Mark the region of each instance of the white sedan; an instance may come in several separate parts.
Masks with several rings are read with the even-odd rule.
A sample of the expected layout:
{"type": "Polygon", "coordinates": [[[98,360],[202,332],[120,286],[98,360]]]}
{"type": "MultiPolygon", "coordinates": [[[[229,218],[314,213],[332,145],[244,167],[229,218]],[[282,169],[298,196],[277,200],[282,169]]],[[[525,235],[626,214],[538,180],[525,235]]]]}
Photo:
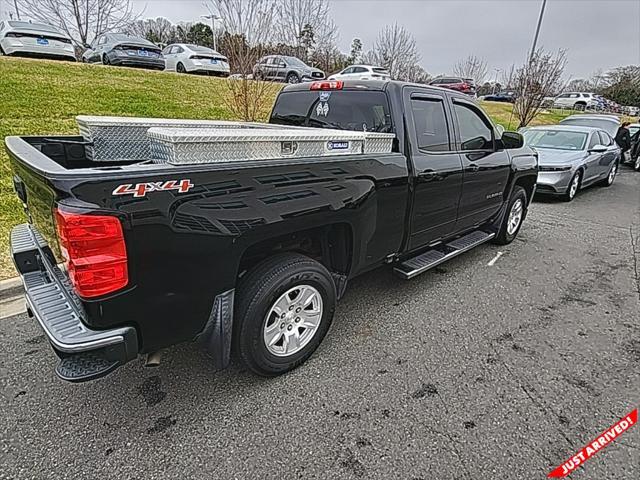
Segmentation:
{"type": "Polygon", "coordinates": [[[381,67],[366,65],[351,65],[340,72],[332,75],[327,80],[390,80],[391,78],[389,71],[381,67]]]}
{"type": "Polygon", "coordinates": [[[207,74],[227,77],[230,73],[230,68],[227,58],[214,50],[206,47],[190,44],[171,44],[163,50],[166,66],[166,70],[181,73],[203,73],[207,74]]]}
{"type": "Polygon", "coordinates": [[[0,54],[44,58],[60,59],[76,61],[74,47],[69,36],[50,25],[20,21],[7,20],[0,23],[0,54]]]}

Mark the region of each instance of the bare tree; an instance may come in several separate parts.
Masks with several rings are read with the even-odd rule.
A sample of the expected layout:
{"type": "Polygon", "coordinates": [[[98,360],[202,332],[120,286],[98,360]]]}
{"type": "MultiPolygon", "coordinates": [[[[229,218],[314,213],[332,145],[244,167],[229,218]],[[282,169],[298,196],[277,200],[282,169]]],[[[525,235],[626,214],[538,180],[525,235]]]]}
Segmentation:
{"type": "Polygon", "coordinates": [[[161,17],[153,18],[141,19],[133,22],[125,28],[125,32],[132,35],[142,37],[154,43],[159,43],[166,44],[173,43],[177,37],[176,28],[168,19],[161,17]]]}
{"type": "Polygon", "coordinates": [[[225,101],[235,117],[247,121],[254,121],[264,117],[271,103],[271,98],[274,86],[269,83],[252,79],[253,66],[265,53],[265,47],[272,38],[274,27],[275,4],[270,0],[209,0],[213,8],[224,21],[226,31],[222,38],[220,50],[225,52],[230,61],[232,72],[238,74],[225,83],[228,89],[228,94],[225,101]]]}
{"type": "Polygon", "coordinates": [[[59,28],[71,37],[77,46],[83,46],[89,43],[96,37],[104,33],[125,28],[139,17],[133,11],[133,4],[131,0],[16,0],[24,16],[36,21],[53,25],[59,28]]]}
{"type": "Polygon", "coordinates": [[[488,71],[487,63],[474,55],[469,55],[468,57],[457,62],[453,68],[454,75],[464,78],[469,78],[474,80],[477,85],[483,84],[486,78],[488,71]]]}
{"type": "Polygon", "coordinates": [[[275,25],[276,29],[277,38],[280,42],[299,47],[303,39],[303,32],[308,25],[313,32],[316,43],[321,44],[326,47],[329,39],[334,38],[337,31],[335,24],[330,19],[330,9],[328,0],[275,0],[277,21],[275,25]]]}
{"type": "Polygon", "coordinates": [[[534,52],[529,61],[522,66],[514,70],[513,82],[514,88],[519,95],[514,105],[514,112],[519,120],[519,128],[526,126],[531,122],[543,107],[545,97],[553,96],[562,86],[562,77],[566,63],[566,54],[564,50],[560,50],[556,54],[546,53],[543,49],[539,49],[534,52]]]}
{"type": "Polygon", "coordinates": [[[396,24],[384,27],[378,36],[372,50],[363,55],[363,62],[376,64],[389,70],[392,78],[399,80],[407,80],[411,81],[421,58],[418,52],[415,39],[404,27],[396,24]]]}

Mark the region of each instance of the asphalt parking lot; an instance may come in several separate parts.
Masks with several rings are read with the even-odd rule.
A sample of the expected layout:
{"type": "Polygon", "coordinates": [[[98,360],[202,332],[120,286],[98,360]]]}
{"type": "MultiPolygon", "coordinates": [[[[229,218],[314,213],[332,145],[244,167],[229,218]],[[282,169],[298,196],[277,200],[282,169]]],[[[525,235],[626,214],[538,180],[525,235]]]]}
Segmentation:
{"type": "MultiPolygon", "coordinates": [[[[54,375],[55,358],[35,322],[22,315],[0,320],[0,381],[3,399],[0,408],[0,478],[106,478],[131,479],[180,478],[237,479],[299,478],[430,479],[540,479],[640,403],[640,175],[624,168],[612,188],[589,188],[569,204],[546,199],[535,201],[519,237],[510,247],[483,246],[409,282],[397,279],[385,267],[352,281],[325,342],[307,364],[283,378],[260,379],[237,367],[218,373],[192,344],[167,350],[160,368],[147,369],[137,360],[98,382],[76,385],[64,383],[54,375]],[[487,263],[503,252],[491,267],[487,263]]],[[[640,479],[640,427],[636,426],[572,474],[573,479],[640,479]]]]}

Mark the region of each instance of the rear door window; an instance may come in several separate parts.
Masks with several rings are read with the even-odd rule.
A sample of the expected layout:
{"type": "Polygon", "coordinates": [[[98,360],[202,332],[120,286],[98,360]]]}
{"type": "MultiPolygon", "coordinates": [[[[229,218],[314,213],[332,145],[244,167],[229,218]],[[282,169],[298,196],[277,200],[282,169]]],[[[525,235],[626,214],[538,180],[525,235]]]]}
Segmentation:
{"type": "Polygon", "coordinates": [[[337,90],[333,91],[295,91],[281,93],[278,97],[270,118],[270,123],[275,124],[359,131],[365,131],[389,133],[393,132],[393,126],[386,94],[382,91],[337,90]]]}
{"type": "Polygon", "coordinates": [[[422,150],[434,152],[450,151],[450,139],[443,100],[428,98],[414,97],[410,100],[416,133],[418,148],[422,150]]]}
{"type": "Polygon", "coordinates": [[[612,139],[607,133],[603,131],[599,131],[598,133],[599,135],[601,144],[605,146],[609,146],[613,144],[613,140],[612,139]]]}

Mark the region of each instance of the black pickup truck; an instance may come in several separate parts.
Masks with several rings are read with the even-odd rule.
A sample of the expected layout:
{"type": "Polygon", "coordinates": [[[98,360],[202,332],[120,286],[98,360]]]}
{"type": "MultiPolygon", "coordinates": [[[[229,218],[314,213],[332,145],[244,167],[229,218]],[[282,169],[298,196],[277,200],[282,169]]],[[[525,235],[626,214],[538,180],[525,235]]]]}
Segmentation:
{"type": "Polygon", "coordinates": [[[6,137],[6,145],[14,175],[15,190],[25,207],[29,223],[15,227],[10,238],[13,258],[24,283],[29,314],[36,318],[60,360],[55,372],[63,379],[76,382],[95,379],[142,354],[156,354],[164,347],[194,339],[206,348],[218,368],[226,367],[233,351],[255,373],[267,376],[281,374],[301,364],[314,352],[329,329],[337,302],[352,277],[389,263],[400,278],[409,279],[486,241],[509,244],[518,233],[534,193],[537,176],[537,158],[518,135],[498,129],[469,96],[435,87],[397,82],[324,82],[287,86],[279,93],[269,123],[294,126],[395,133],[392,153],[371,155],[365,153],[300,159],[178,165],[132,161],[109,165],[93,161],[81,136],[6,137]]]}

